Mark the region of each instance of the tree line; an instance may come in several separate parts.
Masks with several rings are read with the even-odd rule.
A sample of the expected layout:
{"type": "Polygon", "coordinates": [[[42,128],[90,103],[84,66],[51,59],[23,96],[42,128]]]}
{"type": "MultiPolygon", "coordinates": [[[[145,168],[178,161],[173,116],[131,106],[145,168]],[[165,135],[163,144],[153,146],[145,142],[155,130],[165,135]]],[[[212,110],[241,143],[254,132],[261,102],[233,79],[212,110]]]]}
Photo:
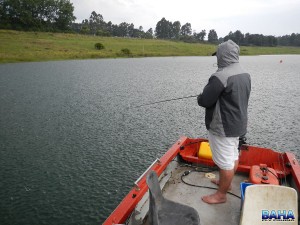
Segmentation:
{"type": "Polygon", "coordinates": [[[300,34],[297,34],[293,33],[290,35],[288,35],[277,37],[271,35],[265,36],[261,34],[252,34],[248,33],[244,34],[240,31],[238,29],[235,33],[231,32],[220,41],[226,41],[229,39],[233,40],[235,42],[240,45],[247,46],[252,46],[250,45],[259,46],[267,46],[271,47],[278,46],[300,46],[300,34]]]}
{"type": "Polygon", "coordinates": [[[70,30],[70,23],[77,18],[73,15],[74,8],[72,3],[68,0],[0,0],[0,29],[30,30],[41,31],[66,31],[70,30]]]}
{"type": "Polygon", "coordinates": [[[102,15],[98,14],[94,11],[90,15],[89,19],[85,19],[80,23],[72,23],[70,26],[72,31],[83,34],[87,34],[101,36],[115,36],[120,37],[143,38],[153,38],[154,34],[152,28],[145,32],[144,33],[143,28],[141,25],[139,28],[135,28],[134,24],[133,23],[129,24],[130,23],[123,22],[118,25],[114,24],[110,21],[109,22],[105,22],[102,15]]]}
{"type": "Polygon", "coordinates": [[[110,21],[108,22],[104,21],[103,16],[93,11],[89,18],[85,19],[80,23],[74,23],[76,18],[73,14],[74,8],[73,4],[68,0],[0,0],[0,29],[9,29],[31,31],[71,32],[90,35],[105,36],[111,36],[135,38],[145,38],[150,39],[155,38],[171,40],[176,40],[193,43],[198,42],[206,42],[206,36],[209,43],[219,43],[225,40],[231,39],[240,45],[251,46],[276,46],[280,45],[287,46],[300,46],[300,34],[294,34],[277,37],[270,35],[266,36],[261,34],[252,34],[248,33],[244,34],[238,30],[234,32],[230,31],[228,35],[219,38],[216,31],[213,29],[209,30],[208,32],[204,29],[199,32],[193,31],[190,23],[186,23],[181,25],[180,21],[172,22],[163,17],[156,25],[155,30],[151,28],[144,32],[142,25],[136,28],[132,22],[131,24],[124,22],[118,24],[114,24],[110,21]]]}

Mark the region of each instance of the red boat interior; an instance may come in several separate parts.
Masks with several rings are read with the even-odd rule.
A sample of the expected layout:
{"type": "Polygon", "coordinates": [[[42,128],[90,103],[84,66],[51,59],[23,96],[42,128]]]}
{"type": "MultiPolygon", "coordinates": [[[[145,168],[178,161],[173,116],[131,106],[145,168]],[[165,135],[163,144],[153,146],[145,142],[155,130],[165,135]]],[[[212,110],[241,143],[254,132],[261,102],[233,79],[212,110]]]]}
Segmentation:
{"type": "MultiPolygon", "coordinates": [[[[297,161],[295,157],[292,153],[284,152],[278,152],[270,149],[253,146],[246,145],[242,145],[240,149],[239,166],[238,164],[237,172],[248,173],[251,175],[251,170],[254,170],[258,168],[262,170],[265,168],[268,170],[266,172],[274,173],[279,178],[286,178],[293,172],[299,177],[299,166],[297,161]]],[[[184,144],[180,146],[180,150],[179,154],[182,159],[187,162],[206,165],[209,166],[216,166],[211,158],[203,157],[199,157],[199,152],[200,146],[202,142],[209,142],[205,139],[191,139],[184,144]]],[[[299,182],[295,183],[300,191],[300,186],[299,182]]],[[[269,177],[272,178],[272,176],[269,177]]]]}
{"type": "MultiPolygon", "coordinates": [[[[213,171],[217,171],[217,167],[213,162],[207,139],[200,139],[202,138],[193,139],[185,137],[181,137],[161,158],[156,160],[135,183],[135,187],[128,193],[119,205],[103,224],[106,225],[124,223],[131,216],[132,218],[135,213],[143,214],[137,209],[138,205],[148,205],[140,202],[149,189],[146,183],[146,178],[149,171],[155,171],[158,176],[164,178],[169,176],[167,183],[162,191],[164,195],[168,198],[178,202],[183,202],[196,208],[200,214],[203,224],[211,224],[210,220],[216,220],[212,215],[216,213],[220,214],[220,222],[224,224],[237,224],[238,218],[240,214],[240,199],[234,197],[227,203],[229,207],[222,207],[222,211],[208,211],[216,209],[211,207],[207,207],[194,197],[206,194],[209,190],[186,185],[183,178],[191,183],[208,186],[212,183],[205,177],[205,173],[201,171],[198,173],[190,173],[185,174],[190,168],[189,166],[196,168],[213,168],[213,171]],[[222,217],[220,213],[225,216],[229,214],[232,214],[228,221],[224,221],[224,217],[222,217]],[[195,193],[187,197],[183,195],[184,192],[195,193]],[[208,212],[202,212],[204,206],[207,208],[208,212]]],[[[241,146],[240,151],[239,163],[233,186],[233,192],[235,192],[235,196],[241,196],[240,184],[247,182],[255,184],[272,184],[293,187],[299,194],[300,186],[300,167],[294,155],[288,152],[278,152],[271,149],[252,146],[246,144],[241,146]]]]}

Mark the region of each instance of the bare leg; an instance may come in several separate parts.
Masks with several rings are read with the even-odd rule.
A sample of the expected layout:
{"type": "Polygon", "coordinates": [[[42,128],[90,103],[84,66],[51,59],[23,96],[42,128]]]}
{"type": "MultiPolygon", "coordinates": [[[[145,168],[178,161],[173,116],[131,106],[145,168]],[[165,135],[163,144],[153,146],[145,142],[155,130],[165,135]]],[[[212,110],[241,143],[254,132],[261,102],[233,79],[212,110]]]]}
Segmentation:
{"type": "MultiPolygon", "coordinates": [[[[217,185],[219,185],[219,180],[214,178],[210,180],[212,181],[211,182],[217,185]]],[[[235,161],[234,170],[234,174],[236,171],[238,166],[239,160],[237,160],[235,161]]],[[[231,187],[231,185],[229,189],[230,191],[231,187]]]]}
{"type": "Polygon", "coordinates": [[[203,196],[202,199],[203,201],[209,204],[215,204],[227,202],[225,201],[227,200],[226,195],[227,191],[230,189],[232,180],[233,180],[234,174],[237,168],[238,162],[236,160],[234,168],[231,170],[224,170],[220,169],[219,175],[220,173],[220,178],[218,182],[219,187],[216,193],[212,194],[213,195],[203,196]]]}
{"type": "Polygon", "coordinates": [[[234,174],[236,172],[238,167],[239,161],[239,159],[235,161],[234,170],[234,174]]]}
{"type": "MultiPolygon", "coordinates": [[[[214,178],[212,178],[211,181],[213,183],[218,186],[219,186],[219,180],[214,178]]],[[[232,188],[232,186],[230,186],[229,189],[230,191],[232,188]]]]}

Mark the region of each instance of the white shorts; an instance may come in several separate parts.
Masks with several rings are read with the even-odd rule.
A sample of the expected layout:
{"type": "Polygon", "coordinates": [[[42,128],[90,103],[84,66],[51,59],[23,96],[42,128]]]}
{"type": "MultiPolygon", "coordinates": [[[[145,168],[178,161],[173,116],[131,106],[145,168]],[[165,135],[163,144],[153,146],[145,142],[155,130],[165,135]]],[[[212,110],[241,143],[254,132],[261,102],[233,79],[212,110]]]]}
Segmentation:
{"type": "Polygon", "coordinates": [[[227,170],[231,170],[234,168],[235,162],[239,157],[238,147],[239,141],[239,137],[224,137],[215,135],[210,132],[208,132],[208,138],[212,153],[212,158],[213,160],[220,169],[227,170]]]}

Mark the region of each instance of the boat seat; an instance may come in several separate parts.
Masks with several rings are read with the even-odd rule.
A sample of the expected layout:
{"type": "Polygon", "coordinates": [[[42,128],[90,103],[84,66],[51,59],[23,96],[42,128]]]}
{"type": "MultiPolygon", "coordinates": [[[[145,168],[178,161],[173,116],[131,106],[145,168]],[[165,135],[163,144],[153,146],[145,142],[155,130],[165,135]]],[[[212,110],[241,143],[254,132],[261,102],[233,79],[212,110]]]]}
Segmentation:
{"type": "Polygon", "coordinates": [[[175,202],[169,200],[163,197],[160,187],[157,175],[154,171],[150,171],[148,175],[146,181],[148,185],[149,189],[149,212],[148,216],[150,225],[181,225],[185,224],[194,225],[200,225],[200,219],[198,213],[194,208],[175,202]]]}
{"type": "Polygon", "coordinates": [[[289,224],[298,225],[298,199],[296,190],[292,188],[283,186],[275,185],[250,185],[245,190],[245,197],[242,209],[241,217],[240,221],[240,225],[257,225],[264,224],[262,225],[271,224],[289,224]]]}

